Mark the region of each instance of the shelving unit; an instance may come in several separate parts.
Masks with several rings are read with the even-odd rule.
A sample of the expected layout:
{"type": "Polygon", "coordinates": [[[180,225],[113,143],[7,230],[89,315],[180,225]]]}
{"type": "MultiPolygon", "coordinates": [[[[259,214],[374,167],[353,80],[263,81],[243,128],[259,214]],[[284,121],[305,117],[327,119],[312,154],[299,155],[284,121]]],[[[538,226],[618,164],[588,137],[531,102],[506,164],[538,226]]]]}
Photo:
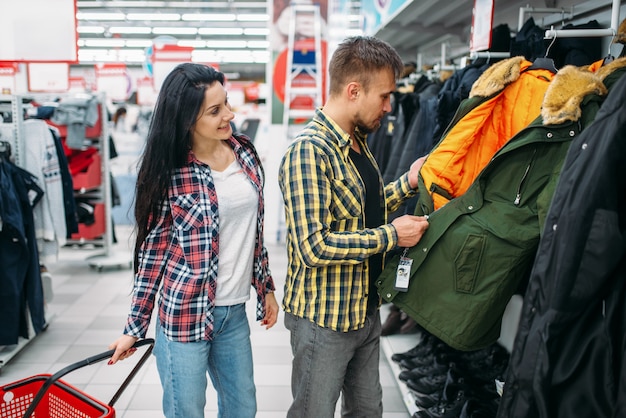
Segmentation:
{"type": "MultiPolygon", "coordinates": [[[[128,254],[118,254],[113,249],[113,238],[111,182],[111,174],[109,168],[109,140],[110,136],[108,118],[104,94],[96,94],[99,117],[98,122],[92,127],[86,127],[86,138],[90,145],[98,149],[92,156],[94,160],[86,170],[74,176],[74,193],[77,200],[86,200],[93,204],[94,210],[94,223],[90,225],[79,224],[79,231],[68,240],[66,245],[78,248],[85,247],[90,248],[95,247],[103,249],[100,253],[92,255],[86,258],[90,266],[100,271],[108,267],[123,267],[132,265],[128,254]]],[[[62,132],[62,136],[67,127],[57,126],[62,132]]]]}
{"type": "MultiPolygon", "coordinates": [[[[87,171],[76,179],[75,190],[75,197],[88,198],[96,202],[94,214],[97,226],[91,226],[79,225],[79,232],[67,240],[66,246],[97,248],[102,249],[101,253],[85,257],[90,266],[99,270],[111,266],[130,266],[131,262],[129,254],[119,255],[114,253],[112,248],[111,181],[108,162],[109,158],[109,134],[104,93],[96,96],[99,109],[99,116],[98,123],[93,127],[87,127],[86,136],[98,150],[97,155],[87,171]]],[[[9,106],[12,116],[11,127],[12,137],[3,136],[2,140],[10,143],[12,158],[16,165],[24,168],[26,161],[27,140],[24,136],[24,119],[16,115],[24,115],[24,103],[26,99],[34,99],[44,103],[50,95],[26,94],[28,95],[0,95],[0,103],[5,106],[9,106]]],[[[38,335],[34,333],[29,319],[29,339],[20,337],[15,345],[0,347],[0,368],[15,356],[38,335]]],[[[54,315],[47,312],[45,318],[45,324],[43,331],[49,326],[54,315]]],[[[62,132],[67,127],[55,126],[62,132]]]]}
{"type": "MultiPolygon", "coordinates": [[[[13,160],[17,166],[23,167],[25,163],[25,141],[23,141],[23,126],[21,118],[15,117],[15,115],[23,115],[23,102],[21,96],[7,95],[0,95],[0,103],[6,106],[10,106],[10,110],[12,115],[12,137],[7,137],[3,136],[1,140],[9,142],[11,149],[11,153],[13,160]]],[[[16,345],[0,346],[0,369],[5,365],[35,338],[39,334],[35,334],[29,314],[27,315],[26,322],[28,326],[28,334],[30,338],[19,337],[16,345]]],[[[41,332],[45,332],[55,315],[46,312],[45,317],[45,325],[41,332]]]]}

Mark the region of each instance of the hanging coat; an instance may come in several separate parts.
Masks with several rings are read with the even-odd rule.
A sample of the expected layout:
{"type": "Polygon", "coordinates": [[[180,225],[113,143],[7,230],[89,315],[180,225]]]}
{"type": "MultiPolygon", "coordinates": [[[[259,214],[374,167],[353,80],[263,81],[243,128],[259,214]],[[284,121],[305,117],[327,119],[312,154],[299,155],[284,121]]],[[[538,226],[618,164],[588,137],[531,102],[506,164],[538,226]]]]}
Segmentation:
{"type": "Polygon", "coordinates": [[[45,327],[45,318],[43,292],[40,273],[38,252],[36,242],[32,207],[36,205],[43,196],[43,190],[39,188],[33,175],[8,161],[0,161],[0,220],[2,221],[0,231],[0,303],[0,346],[17,344],[19,337],[29,338],[29,319],[36,334],[45,327]]]}
{"type": "Polygon", "coordinates": [[[626,78],[623,74],[624,58],[601,68],[600,73],[616,65],[623,67],[603,79],[610,91],[594,121],[583,134],[575,138],[567,155],[545,224],[524,300],[519,327],[513,346],[503,395],[498,413],[498,418],[626,417],[626,341],[626,181],[624,170],[626,163],[626,78]]]}
{"type": "Polygon", "coordinates": [[[419,177],[419,198],[415,215],[430,215],[430,226],[418,244],[409,250],[407,256],[413,259],[408,292],[400,292],[394,288],[398,256],[387,265],[377,282],[381,296],[396,305],[429,332],[457,350],[477,350],[496,342],[500,334],[502,315],[510,298],[528,277],[537,248],[541,227],[546,215],[563,160],[571,142],[593,121],[606,90],[600,79],[591,72],[573,67],[564,67],[551,83],[552,74],[545,70],[529,70],[530,63],[519,56],[496,64],[488,69],[474,85],[469,99],[463,102],[449,129],[425,162],[419,177]],[[543,113],[530,123],[522,120],[541,109],[543,113]],[[536,109],[529,106],[538,95],[541,101],[536,109]]]}

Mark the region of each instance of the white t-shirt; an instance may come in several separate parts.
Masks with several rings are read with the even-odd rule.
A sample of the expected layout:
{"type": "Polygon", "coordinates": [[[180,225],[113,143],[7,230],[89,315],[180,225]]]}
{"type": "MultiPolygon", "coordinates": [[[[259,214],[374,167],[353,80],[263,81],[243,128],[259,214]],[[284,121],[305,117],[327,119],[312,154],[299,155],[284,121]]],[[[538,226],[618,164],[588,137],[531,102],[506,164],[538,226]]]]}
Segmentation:
{"type": "Polygon", "coordinates": [[[239,164],[236,160],[222,172],[213,170],[212,174],[217,195],[219,215],[219,258],[215,306],[229,306],[245,302],[250,298],[250,291],[252,278],[258,207],[258,196],[254,187],[239,164]]]}

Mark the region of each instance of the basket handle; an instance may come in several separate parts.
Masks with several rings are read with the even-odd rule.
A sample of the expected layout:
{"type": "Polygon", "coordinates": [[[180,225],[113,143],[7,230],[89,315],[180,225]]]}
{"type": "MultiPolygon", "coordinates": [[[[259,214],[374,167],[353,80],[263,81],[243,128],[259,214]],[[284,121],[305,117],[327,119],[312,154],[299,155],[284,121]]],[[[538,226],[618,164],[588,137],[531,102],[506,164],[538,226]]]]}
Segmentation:
{"type": "MultiPolygon", "coordinates": [[[[34,397],[33,400],[26,411],[23,418],[30,418],[36,407],[44,396],[49,387],[62,377],[71,372],[89,365],[100,362],[109,358],[115,353],[114,349],[107,351],[87,358],[83,360],[69,365],[54,374],[46,379],[42,386],[34,397]]],[[[150,355],[154,346],[154,339],[148,338],[134,342],[132,347],[137,348],[145,345],[149,346],[138,362],[125,379],[109,403],[109,406],[113,406],[118,399],[142,366],[146,362],[150,355]]]]}

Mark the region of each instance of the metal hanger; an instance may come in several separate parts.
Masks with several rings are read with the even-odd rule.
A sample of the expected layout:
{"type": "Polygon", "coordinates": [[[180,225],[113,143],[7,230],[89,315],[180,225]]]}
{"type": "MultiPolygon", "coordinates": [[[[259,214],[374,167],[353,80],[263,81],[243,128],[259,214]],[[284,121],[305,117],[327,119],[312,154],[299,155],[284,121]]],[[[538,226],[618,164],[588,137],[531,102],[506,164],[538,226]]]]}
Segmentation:
{"type": "Polygon", "coordinates": [[[532,65],[527,70],[541,69],[548,70],[554,73],[558,72],[553,59],[548,57],[549,52],[551,48],[555,42],[557,37],[555,32],[555,35],[552,40],[547,49],[544,57],[539,57],[534,60],[532,65]]]}

